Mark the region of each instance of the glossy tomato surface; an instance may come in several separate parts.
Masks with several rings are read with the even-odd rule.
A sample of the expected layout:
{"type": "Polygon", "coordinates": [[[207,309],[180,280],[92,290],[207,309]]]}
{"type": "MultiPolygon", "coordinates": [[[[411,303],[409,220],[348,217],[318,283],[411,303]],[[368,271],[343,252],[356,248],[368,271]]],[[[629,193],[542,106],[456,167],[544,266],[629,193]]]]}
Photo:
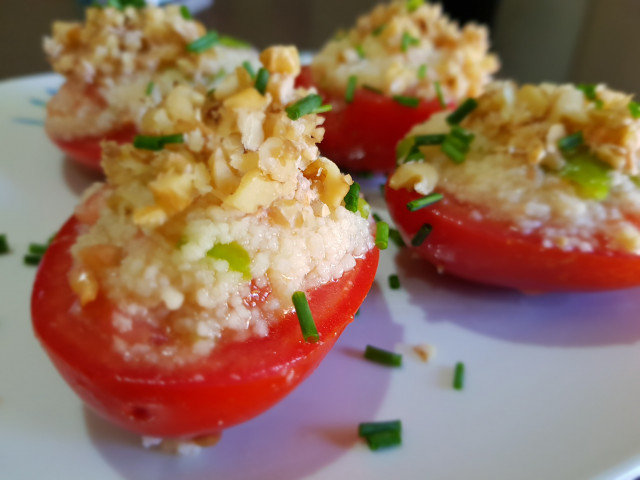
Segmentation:
{"type": "MultiPolygon", "coordinates": [[[[316,87],[326,102],[331,103],[333,110],[323,113],[325,133],[324,138],[320,145],[321,152],[342,168],[354,172],[371,171],[388,172],[395,168],[395,151],[396,145],[414,125],[425,121],[434,113],[443,109],[437,100],[423,101],[415,108],[402,105],[389,97],[363,88],[356,89],[352,103],[347,103],[343,96],[337,96],[316,87]]],[[[303,68],[297,81],[298,85],[308,87],[315,86],[309,66],[303,68]]]]}
{"type": "Polygon", "coordinates": [[[62,228],[44,256],[36,278],[32,298],[32,315],[35,332],[58,370],[80,397],[97,413],[126,429],[145,435],[164,437],[190,438],[213,433],[256,416],[280,400],[312,372],[333,345],[362,303],[374,279],[379,255],[377,248],[371,251],[340,279],[306,293],[320,336],[318,343],[304,343],[295,313],[285,313],[265,337],[252,337],[244,341],[222,340],[207,358],[187,365],[173,364],[171,368],[128,361],[113,349],[114,328],[111,319],[115,307],[102,296],[83,307],[79,306],[66,278],[73,262],[68,251],[78,235],[79,222],[73,216],[62,228]],[[80,315],[69,313],[81,308],[80,315]]]}
{"type": "Polygon", "coordinates": [[[516,232],[509,224],[473,217],[471,212],[480,208],[460,203],[451,195],[444,192],[444,200],[415,212],[410,212],[406,207],[407,202],[422,197],[418,193],[404,189],[395,190],[386,185],[386,198],[391,216],[403,235],[408,245],[421,226],[428,222],[434,229],[420,246],[414,247],[419,254],[444,272],[481,283],[517,289],[528,292],[571,291],[592,291],[625,288],[640,285],[640,256],[600,248],[592,252],[564,251],[558,248],[544,248],[540,237],[516,232]]]}
{"type": "Polygon", "coordinates": [[[117,130],[112,131],[102,136],[90,137],[86,137],[69,140],[64,140],[51,136],[51,140],[70,158],[76,162],[96,171],[102,172],[101,161],[101,155],[102,151],[101,146],[101,141],[114,141],[120,144],[128,143],[132,142],[138,130],[133,125],[129,125],[117,130]]]}

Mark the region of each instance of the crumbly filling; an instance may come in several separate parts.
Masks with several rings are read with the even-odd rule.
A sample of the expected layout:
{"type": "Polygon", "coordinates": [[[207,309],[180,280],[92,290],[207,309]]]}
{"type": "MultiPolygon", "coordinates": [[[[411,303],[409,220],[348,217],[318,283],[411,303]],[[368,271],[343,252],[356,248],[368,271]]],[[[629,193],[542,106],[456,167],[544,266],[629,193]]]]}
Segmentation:
{"type": "Polygon", "coordinates": [[[44,38],[44,49],[54,70],[67,78],[67,82],[53,99],[49,107],[47,126],[49,133],[59,138],[68,139],[80,136],[97,136],[126,124],[137,125],[147,109],[155,105],[178,83],[196,83],[211,87],[223,76],[245,61],[258,65],[257,53],[246,45],[231,46],[220,39],[209,48],[196,52],[188,51],[187,46],[207,33],[205,27],[197,21],[183,18],[178,5],[171,5],[164,8],[148,7],[139,9],[131,7],[120,10],[109,7],[86,9],[86,22],[54,22],[52,36],[44,38]]]}
{"type": "MultiPolygon", "coordinates": [[[[508,222],[524,234],[539,234],[545,246],[573,250],[591,251],[604,245],[614,250],[640,253],[640,232],[637,227],[640,216],[640,189],[636,183],[640,157],[640,123],[630,96],[609,89],[602,85],[525,85],[519,88],[511,82],[495,82],[488,87],[486,93],[479,98],[477,106],[459,125],[475,135],[463,163],[454,163],[437,145],[420,147],[424,160],[402,164],[390,179],[393,188],[412,188],[424,195],[435,189],[450,193],[458,200],[476,207],[475,215],[508,222]],[[582,152],[577,175],[569,173],[575,153],[562,149],[563,140],[582,136],[577,147],[582,152]]],[[[445,120],[449,112],[442,112],[411,131],[408,136],[450,132],[451,128],[445,120]]]]}
{"type": "Polygon", "coordinates": [[[439,86],[445,100],[454,102],[469,96],[478,96],[499,66],[497,56],[488,53],[489,44],[487,29],[470,23],[461,28],[443,14],[441,5],[402,0],[396,0],[389,4],[378,5],[369,13],[359,18],[355,27],[329,41],[312,62],[312,70],[315,82],[322,88],[334,92],[344,92],[350,76],[356,76],[358,84],[374,87],[389,95],[406,94],[428,99],[437,98],[439,86]]]}
{"type": "Polygon", "coordinates": [[[75,214],[87,227],[73,248],[74,266],[69,282],[83,305],[104,294],[119,308],[112,321],[118,333],[114,346],[126,356],[159,363],[165,358],[182,361],[208,354],[224,334],[247,335],[266,335],[271,322],[291,306],[291,294],[297,290],[307,290],[340,277],[374,246],[368,220],[343,208],[343,199],[353,181],[329,160],[320,156],[316,145],[323,137],[322,118],[312,113],[293,121],[284,109],[312,92],[294,88],[294,77],[300,72],[297,51],[292,47],[274,47],[264,51],[260,59],[270,73],[264,94],[255,89],[255,81],[242,66],[226,78],[213,93],[178,85],[158,106],[146,113],[140,125],[147,136],[177,136],[182,143],[167,143],[159,152],[112,143],[106,145],[103,165],[107,178],[106,184],[91,189],[75,214]],[[163,351],[128,337],[134,322],[155,322],[155,327],[172,333],[163,351]],[[238,266],[247,258],[247,267],[238,266]]]}

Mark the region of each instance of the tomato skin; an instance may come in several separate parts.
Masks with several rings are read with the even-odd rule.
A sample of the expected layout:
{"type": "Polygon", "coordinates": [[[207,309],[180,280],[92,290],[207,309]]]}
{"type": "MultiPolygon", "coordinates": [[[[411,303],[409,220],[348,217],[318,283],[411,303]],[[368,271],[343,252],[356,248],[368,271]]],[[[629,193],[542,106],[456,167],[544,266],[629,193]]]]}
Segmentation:
{"type": "Polygon", "coordinates": [[[342,168],[354,172],[372,171],[389,172],[396,167],[395,154],[396,145],[413,126],[427,120],[432,114],[442,110],[438,100],[421,101],[416,109],[399,104],[391,98],[362,88],[356,89],[353,101],[347,104],[343,96],[337,96],[321,89],[314,84],[310,67],[304,66],[297,80],[299,86],[310,87],[315,86],[325,102],[331,103],[333,107],[331,111],[323,113],[325,133],[323,140],[319,146],[322,154],[329,158],[342,168]]]}
{"type": "Polygon", "coordinates": [[[76,162],[95,171],[102,172],[101,161],[101,156],[102,152],[101,145],[101,141],[116,141],[118,144],[131,143],[138,132],[134,125],[126,125],[126,126],[110,132],[102,136],[89,137],[85,137],[69,140],[63,140],[50,135],[52,142],[70,158],[76,162]]]}
{"type": "Polygon", "coordinates": [[[68,315],[70,309],[77,308],[76,297],[68,285],[67,276],[72,264],[69,248],[77,239],[79,223],[73,216],[62,228],[44,256],[38,271],[32,295],[32,316],[35,333],[63,377],[86,404],[103,417],[124,428],[140,434],[162,437],[189,438],[215,433],[256,416],[284,397],[313,371],[335,342],[362,303],[373,281],[377,267],[379,252],[374,248],[340,279],[309,291],[307,295],[320,336],[320,342],[313,344],[303,342],[296,313],[288,313],[272,327],[268,336],[251,338],[245,341],[222,341],[206,359],[184,366],[176,366],[170,371],[154,365],[140,365],[133,361],[128,362],[112,348],[111,314],[114,308],[103,296],[83,307],[81,317],[68,315]]]}
{"type": "Polygon", "coordinates": [[[527,292],[576,291],[593,291],[626,288],[640,285],[640,256],[621,252],[599,249],[592,252],[564,251],[558,248],[544,248],[539,237],[515,232],[508,224],[484,219],[479,220],[472,217],[471,212],[475,207],[460,203],[450,194],[443,192],[444,200],[415,212],[408,212],[406,202],[422,197],[418,193],[404,189],[395,190],[386,185],[386,198],[391,216],[409,245],[411,239],[423,224],[428,223],[434,228],[426,241],[418,247],[413,247],[418,254],[447,273],[480,283],[518,289],[527,292]]]}

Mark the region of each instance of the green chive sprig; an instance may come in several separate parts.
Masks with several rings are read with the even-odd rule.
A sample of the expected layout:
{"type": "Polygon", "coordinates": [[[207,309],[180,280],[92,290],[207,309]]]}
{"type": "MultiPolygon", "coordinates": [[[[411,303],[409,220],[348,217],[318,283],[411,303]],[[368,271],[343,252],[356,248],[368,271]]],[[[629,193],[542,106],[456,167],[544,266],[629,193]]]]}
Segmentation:
{"type": "Polygon", "coordinates": [[[417,78],[421,80],[426,78],[427,70],[427,65],[425,64],[421,64],[417,72],[417,78]]]}
{"type": "Polygon", "coordinates": [[[376,226],[375,245],[382,250],[386,249],[388,246],[389,230],[389,226],[386,222],[382,221],[377,221],[376,226]]]}
{"type": "Polygon", "coordinates": [[[365,59],[366,57],[365,52],[363,46],[359,44],[354,47],[359,58],[361,59],[365,59]]]}
{"type": "Polygon", "coordinates": [[[434,83],[434,87],[439,104],[441,108],[445,108],[447,106],[442,90],[441,85],[439,81],[435,81],[434,83]]]}
{"type": "Polygon", "coordinates": [[[136,135],[133,144],[135,148],[154,151],[162,150],[167,144],[175,144],[184,143],[184,135],[181,133],[177,134],[160,136],[136,135]]]}
{"type": "Polygon", "coordinates": [[[389,237],[392,241],[398,248],[402,248],[406,246],[406,245],[400,233],[397,229],[391,228],[390,227],[389,233],[389,237]]]}
{"type": "Polygon", "coordinates": [[[389,287],[394,290],[395,290],[399,289],[401,285],[400,282],[399,278],[397,274],[391,274],[393,275],[389,275],[388,279],[389,287]]]}
{"type": "Polygon", "coordinates": [[[425,0],[407,0],[406,3],[407,9],[409,12],[413,12],[417,9],[422,5],[424,4],[425,0]]]}
{"type": "Polygon", "coordinates": [[[183,5],[181,6],[180,7],[180,13],[183,19],[188,20],[193,20],[193,17],[187,6],[183,5]]]}
{"type": "Polygon", "coordinates": [[[319,341],[319,336],[305,293],[301,291],[297,291],[292,295],[292,299],[294,306],[300,325],[304,341],[308,343],[315,343],[319,341]]]}
{"type": "Polygon", "coordinates": [[[586,99],[594,103],[597,109],[601,109],[604,105],[603,101],[597,97],[597,84],[579,84],[575,87],[579,90],[582,91],[586,99]]]}
{"type": "Polygon", "coordinates": [[[39,265],[40,261],[41,261],[42,257],[41,255],[27,254],[23,257],[24,264],[27,265],[31,266],[35,266],[39,265]]]}
{"type": "Polygon", "coordinates": [[[345,208],[350,211],[355,213],[358,209],[358,203],[360,191],[360,185],[355,181],[350,187],[347,193],[344,198],[345,208]]]}
{"type": "Polygon", "coordinates": [[[348,77],[347,87],[345,93],[345,101],[348,103],[352,103],[353,101],[356,88],[357,84],[357,77],[356,75],[352,75],[348,77]]]}
{"type": "Polygon", "coordinates": [[[0,234],[0,255],[6,254],[10,252],[10,248],[8,243],[7,236],[6,234],[0,234]]]}
{"type": "Polygon", "coordinates": [[[145,89],[145,94],[146,96],[150,96],[153,92],[155,85],[153,81],[149,81],[145,89]]]}
{"type": "Polygon", "coordinates": [[[115,8],[121,11],[128,7],[133,7],[138,9],[146,7],[146,0],[107,0],[107,6],[110,7],[115,8]]]}
{"type": "Polygon", "coordinates": [[[385,350],[371,345],[367,345],[364,354],[364,358],[377,363],[387,366],[394,367],[398,367],[402,366],[402,355],[397,353],[385,350]]]}
{"type": "Polygon", "coordinates": [[[374,451],[383,448],[393,447],[402,444],[401,435],[402,429],[400,420],[376,422],[368,422],[360,423],[358,429],[358,435],[365,439],[370,449],[374,451]]]}
{"type": "Polygon", "coordinates": [[[560,139],[557,144],[559,149],[564,153],[568,153],[573,151],[584,144],[584,139],[582,131],[579,131],[572,134],[566,136],[560,139]]]}
{"type": "Polygon", "coordinates": [[[640,118],[640,103],[634,101],[630,101],[628,105],[628,108],[631,115],[634,119],[636,119],[640,118]]]}
{"type": "Polygon", "coordinates": [[[427,238],[431,233],[433,229],[432,225],[428,224],[423,224],[414,236],[411,241],[411,245],[415,247],[422,245],[427,238]]]}
{"type": "Polygon", "coordinates": [[[317,94],[310,94],[305,97],[290,105],[285,108],[286,113],[291,120],[297,120],[303,116],[310,114],[323,113],[332,109],[332,105],[322,105],[323,100],[321,96],[317,94]]]}
{"type": "Polygon", "coordinates": [[[372,34],[374,36],[379,36],[384,30],[387,26],[386,24],[382,24],[377,27],[373,29],[372,34]]]}
{"type": "Polygon", "coordinates": [[[455,366],[453,381],[453,388],[457,390],[461,390],[464,388],[465,378],[465,364],[462,362],[457,362],[455,366]]]}
{"type": "Polygon", "coordinates": [[[474,134],[457,125],[453,125],[450,132],[445,137],[441,147],[442,152],[446,154],[454,163],[462,163],[466,158],[466,154],[469,152],[471,143],[475,137],[474,134]]]}
{"type": "Polygon", "coordinates": [[[380,95],[384,94],[383,93],[383,91],[377,88],[367,84],[363,84],[362,87],[362,88],[377,94],[380,95]]]}
{"type": "Polygon", "coordinates": [[[204,35],[188,44],[187,43],[186,49],[188,52],[195,53],[201,53],[208,50],[214,46],[218,43],[219,39],[218,33],[215,31],[210,31],[204,35]]]}
{"type": "Polygon", "coordinates": [[[410,96],[396,95],[395,94],[392,98],[394,101],[404,106],[411,108],[417,108],[420,102],[419,98],[410,96]]]}
{"type": "Polygon", "coordinates": [[[252,43],[230,36],[226,35],[222,35],[219,39],[219,44],[226,47],[233,48],[250,48],[252,43]]]}
{"type": "Polygon", "coordinates": [[[408,33],[407,32],[403,32],[401,39],[401,49],[403,52],[407,52],[410,46],[415,46],[419,44],[419,39],[412,36],[408,33]]]}
{"type": "Polygon", "coordinates": [[[29,254],[42,256],[47,251],[48,247],[48,245],[35,243],[30,243],[28,249],[29,254]]]}
{"type": "Polygon", "coordinates": [[[453,125],[459,125],[473,110],[477,108],[478,103],[475,99],[471,98],[467,98],[454,112],[447,116],[446,120],[448,124],[453,125]]]}
{"type": "Polygon", "coordinates": [[[251,63],[247,60],[242,63],[242,67],[247,71],[252,79],[255,79],[256,75],[256,73],[251,63]]]}
{"type": "Polygon", "coordinates": [[[258,72],[256,76],[255,85],[256,90],[263,95],[266,93],[269,77],[270,76],[269,72],[265,67],[261,67],[258,72]]]}
{"type": "Polygon", "coordinates": [[[443,199],[443,195],[439,193],[432,193],[428,195],[415,200],[413,200],[407,203],[407,209],[412,212],[419,210],[435,203],[443,199]]]}

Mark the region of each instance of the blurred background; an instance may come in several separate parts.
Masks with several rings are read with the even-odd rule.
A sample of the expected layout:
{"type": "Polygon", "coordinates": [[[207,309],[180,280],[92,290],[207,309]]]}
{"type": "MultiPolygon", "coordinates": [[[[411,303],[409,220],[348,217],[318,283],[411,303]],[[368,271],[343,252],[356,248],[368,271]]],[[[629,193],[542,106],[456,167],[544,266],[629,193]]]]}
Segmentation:
{"type": "MultiPolygon", "coordinates": [[[[471,20],[490,25],[493,49],[501,58],[503,66],[500,75],[524,82],[554,81],[603,82],[615,88],[631,92],[639,92],[637,79],[640,74],[640,65],[635,56],[640,44],[636,31],[640,18],[640,0],[444,0],[444,9],[454,18],[463,23],[471,20]]],[[[317,50],[336,30],[351,26],[359,14],[366,12],[380,1],[374,0],[186,0],[197,17],[210,28],[247,40],[260,48],[275,43],[293,43],[303,50],[317,50]]],[[[2,0],[0,12],[0,79],[48,71],[41,48],[42,37],[50,31],[51,22],[56,19],[72,20],[83,18],[81,0],[2,0]]]]}

